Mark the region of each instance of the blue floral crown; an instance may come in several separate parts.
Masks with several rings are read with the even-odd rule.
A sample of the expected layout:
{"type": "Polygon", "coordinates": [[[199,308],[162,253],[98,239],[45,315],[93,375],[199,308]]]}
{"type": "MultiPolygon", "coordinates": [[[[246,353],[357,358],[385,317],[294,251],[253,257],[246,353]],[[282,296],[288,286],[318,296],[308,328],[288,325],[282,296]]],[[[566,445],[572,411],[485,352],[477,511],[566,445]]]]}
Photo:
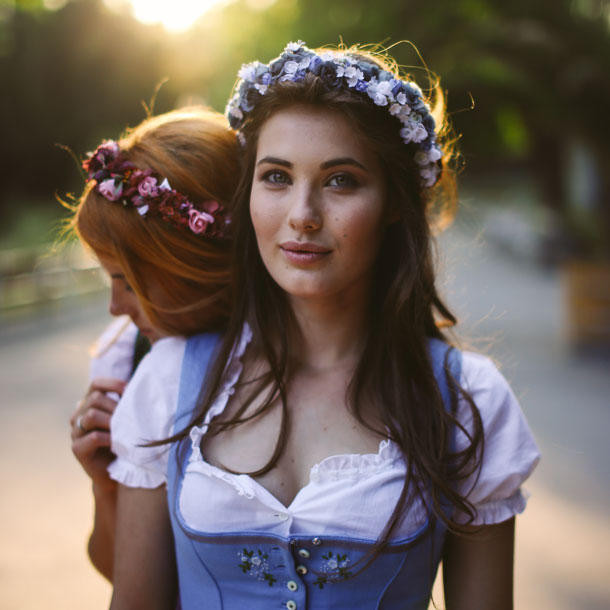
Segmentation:
{"type": "Polygon", "coordinates": [[[227,105],[226,113],[232,128],[240,130],[259,100],[277,83],[302,81],[308,72],[318,76],[329,89],[347,88],[368,97],[376,106],[387,107],[389,113],[401,122],[400,135],[405,144],[413,144],[418,148],[413,158],[419,167],[422,184],[426,187],[432,187],[437,181],[441,171],[442,151],[436,140],[435,123],[421,90],[416,83],[397,79],[394,74],[363,58],[346,52],[326,51],[319,55],[307,47],[302,41],[289,43],[281,55],[267,64],[256,61],[242,66],[238,73],[239,80],[236,85],[236,92],[227,105]]]}

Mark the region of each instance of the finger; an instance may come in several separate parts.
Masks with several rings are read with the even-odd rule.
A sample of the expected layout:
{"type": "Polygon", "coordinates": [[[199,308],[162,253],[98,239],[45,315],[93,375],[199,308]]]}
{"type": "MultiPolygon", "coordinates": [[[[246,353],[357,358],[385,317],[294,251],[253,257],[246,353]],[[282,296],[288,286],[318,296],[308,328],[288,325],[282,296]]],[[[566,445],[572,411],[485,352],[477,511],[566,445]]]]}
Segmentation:
{"type": "Polygon", "coordinates": [[[81,413],[83,409],[85,402],[85,398],[83,398],[76,402],[75,408],[70,417],[70,425],[73,427],[77,418],[81,413]]]}
{"type": "Polygon", "coordinates": [[[84,462],[90,461],[96,451],[101,448],[109,448],[111,443],[111,436],[108,431],[95,430],[74,440],[72,444],[72,451],[79,461],[84,464],[84,462]]]}
{"type": "Polygon", "coordinates": [[[84,426],[82,422],[83,414],[79,414],[75,419],[71,427],[71,438],[73,441],[87,434],[88,430],[84,426]]]}
{"type": "Polygon", "coordinates": [[[107,378],[101,377],[93,379],[89,387],[88,393],[90,393],[97,390],[103,393],[108,392],[115,392],[121,396],[123,392],[127,382],[116,378],[107,378]]]}
{"type": "Polygon", "coordinates": [[[117,457],[112,453],[109,447],[110,443],[110,437],[109,433],[97,431],[89,434],[77,440],[72,443],[72,449],[73,453],[87,474],[93,479],[100,477],[104,479],[108,477],[106,470],[107,466],[117,457]]]}
{"type": "Polygon", "coordinates": [[[79,429],[85,433],[95,430],[100,430],[109,431],[110,427],[111,414],[104,410],[96,408],[91,408],[86,411],[83,414],[77,422],[79,429]]]}
{"type": "Polygon", "coordinates": [[[81,407],[81,414],[93,408],[104,410],[111,414],[113,413],[117,405],[117,401],[112,399],[111,397],[97,390],[95,390],[86,397],[81,407]]]}

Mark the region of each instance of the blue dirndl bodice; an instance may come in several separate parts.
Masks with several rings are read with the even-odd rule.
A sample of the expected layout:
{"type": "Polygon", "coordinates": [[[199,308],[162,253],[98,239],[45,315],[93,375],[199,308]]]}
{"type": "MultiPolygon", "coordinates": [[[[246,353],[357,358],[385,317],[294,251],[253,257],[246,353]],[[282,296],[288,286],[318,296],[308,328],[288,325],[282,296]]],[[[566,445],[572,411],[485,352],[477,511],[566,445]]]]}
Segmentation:
{"type": "MultiPolygon", "coordinates": [[[[168,470],[168,499],[176,550],[181,610],[255,610],[282,609],[295,610],[334,609],[426,610],[441,554],[445,532],[443,524],[432,516],[408,538],[393,540],[371,564],[361,570],[375,541],[323,535],[298,535],[286,537],[248,530],[248,523],[244,522],[242,532],[208,533],[190,528],[181,515],[179,502],[185,465],[190,455],[190,448],[183,443],[172,446],[168,470]]],[[[195,406],[201,385],[219,339],[218,335],[204,334],[187,340],[181,375],[176,430],[187,423],[195,406]]],[[[443,372],[443,363],[448,346],[439,340],[430,340],[429,349],[434,370],[445,404],[449,404],[449,395],[443,372]]],[[[456,349],[449,353],[450,368],[455,378],[459,380],[461,357],[456,349]]]]}

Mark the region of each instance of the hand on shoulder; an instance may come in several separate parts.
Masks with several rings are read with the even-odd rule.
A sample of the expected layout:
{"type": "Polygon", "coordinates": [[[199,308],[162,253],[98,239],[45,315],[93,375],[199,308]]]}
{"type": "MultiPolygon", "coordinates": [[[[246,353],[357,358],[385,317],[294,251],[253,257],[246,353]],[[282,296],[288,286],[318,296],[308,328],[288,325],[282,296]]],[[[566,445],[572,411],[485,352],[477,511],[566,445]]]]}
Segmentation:
{"type": "Polygon", "coordinates": [[[110,420],[118,402],[108,394],[122,395],[126,384],[121,379],[99,378],[92,381],[83,399],[80,400],[70,419],[72,446],[72,451],[84,470],[97,487],[114,487],[114,483],[109,478],[106,470],[108,465],[114,458],[110,450],[110,420]]]}

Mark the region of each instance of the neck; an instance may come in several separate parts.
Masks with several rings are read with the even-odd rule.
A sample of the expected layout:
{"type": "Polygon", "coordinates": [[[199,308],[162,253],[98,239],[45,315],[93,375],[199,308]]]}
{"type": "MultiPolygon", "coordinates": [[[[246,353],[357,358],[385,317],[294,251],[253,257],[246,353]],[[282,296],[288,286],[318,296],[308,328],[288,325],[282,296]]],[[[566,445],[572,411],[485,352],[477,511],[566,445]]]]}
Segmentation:
{"type": "Polygon", "coordinates": [[[358,295],[349,290],[342,294],[326,298],[314,299],[291,297],[290,302],[297,324],[294,343],[299,348],[293,351],[295,364],[310,369],[329,369],[344,366],[355,366],[362,351],[366,335],[366,323],[368,304],[368,294],[360,289],[358,295]]]}

